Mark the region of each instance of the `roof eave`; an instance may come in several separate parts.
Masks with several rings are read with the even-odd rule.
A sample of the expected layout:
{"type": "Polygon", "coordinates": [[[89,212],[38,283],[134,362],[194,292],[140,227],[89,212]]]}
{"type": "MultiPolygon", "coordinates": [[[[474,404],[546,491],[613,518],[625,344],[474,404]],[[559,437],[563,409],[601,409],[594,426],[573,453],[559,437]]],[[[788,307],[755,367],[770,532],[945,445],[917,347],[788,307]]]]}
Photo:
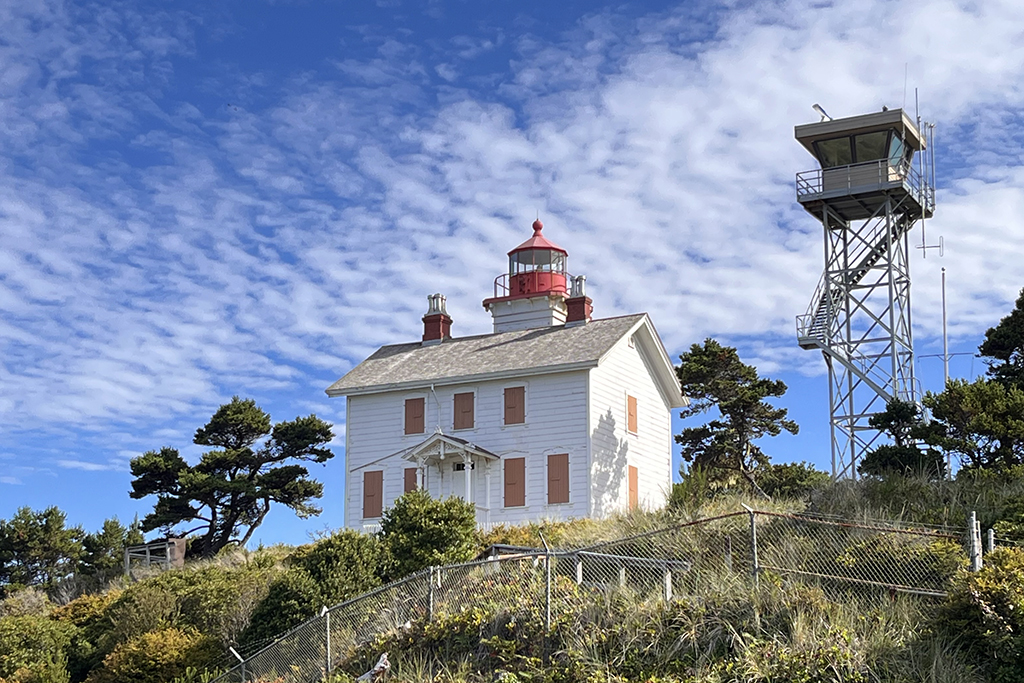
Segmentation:
{"type": "MultiPolygon", "coordinates": [[[[639,340],[651,353],[654,364],[654,379],[670,410],[689,406],[689,399],[681,394],[675,369],[661,340],[648,314],[644,313],[640,320],[630,328],[624,337],[635,334],[642,329],[647,333],[640,336],[639,340]]],[[[611,352],[610,348],[601,360],[611,352]]]]}
{"type": "Polygon", "coordinates": [[[474,382],[506,379],[583,370],[587,370],[597,366],[600,360],[592,360],[520,369],[446,377],[431,379],[373,385],[358,387],[334,389],[330,387],[324,392],[330,397],[365,395],[398,391],[404,391],[427,388],[434,386],[444,386],[474,382]]]}

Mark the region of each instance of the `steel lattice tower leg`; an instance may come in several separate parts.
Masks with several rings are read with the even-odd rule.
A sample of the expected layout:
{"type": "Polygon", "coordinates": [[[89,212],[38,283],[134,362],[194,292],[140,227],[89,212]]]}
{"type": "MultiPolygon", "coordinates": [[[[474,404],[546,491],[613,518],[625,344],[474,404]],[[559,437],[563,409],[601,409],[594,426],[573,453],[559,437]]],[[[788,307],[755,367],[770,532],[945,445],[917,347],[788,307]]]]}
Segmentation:
{"type": "Polygon", "coordinates": [[[831,326],[822,349],[829,373],[830,419],[833,477],[855,477],[858,462],[875,444],[880,434],[869,425],[870,417],[884,410],[886,402],[893,398],[916,402],[910,309],[909,230],[913,222],[899,211],[900,206],[889,198],[871,219],[853,224],[843,221],[825,206],[821,217],[825,232],[826,266],[824,277],[829,296],[831,326]]]}

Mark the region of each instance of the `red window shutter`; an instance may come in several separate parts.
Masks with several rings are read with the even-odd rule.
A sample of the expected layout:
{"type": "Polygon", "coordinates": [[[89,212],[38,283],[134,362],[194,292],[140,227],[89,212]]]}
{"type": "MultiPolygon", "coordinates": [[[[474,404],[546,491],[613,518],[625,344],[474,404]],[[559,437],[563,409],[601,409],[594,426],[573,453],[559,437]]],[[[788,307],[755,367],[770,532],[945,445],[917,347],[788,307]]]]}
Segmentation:
{"type": "Polygon", "coordinates": [[[525,422],[525,387],[509,387],[504,389],[504,424],[508,425],[515,424],[521,424],[525,422]]]}
{"type": "Polygon", "coordinates": [[[454,413],[453,428],[457,430],[460,429],[471,429],[474,425],[474,394],[471,392],[454,394],[454,413]]]}
{"type": "Polygon", "coordinates": [[[363,477],[363,518],[380,518],[383,508],[383,471],[366,471],[363,477]]]}
{"type": "Polygon", "coordinates": [[[636,434],[638,430],[637,407],[637,399],[632,396],[627,396],[627,428],[630,433],[636,434]]]}
{"type": "Polygon", "coordinates": [[[630,510],[636,509],[638,506],[638,469],[633,466],[628,466],[628,505],[630,510]]]}
{"type": "Polygon", "coordinates": [[[548,504],[569,503],[569,459],[568,454],[556,454],[548,456],[548,504]]]}
{"type": "Polygon", "coordinates": [[[404,492],[406,493],[417,490],[417,468],[404,468],[404,492]]]}
{"type": "Polygon", "coordinates": [[[504,507],[510,507],[525,506],[525,458],[510,458],[504,460],[504,507]]]}
{"type": "Polygon", "coordinates": [[[424,424],[425,402],[425,398],[413,398],[405,400],[405,434],[419,434],[424,432],[424,424]]]}

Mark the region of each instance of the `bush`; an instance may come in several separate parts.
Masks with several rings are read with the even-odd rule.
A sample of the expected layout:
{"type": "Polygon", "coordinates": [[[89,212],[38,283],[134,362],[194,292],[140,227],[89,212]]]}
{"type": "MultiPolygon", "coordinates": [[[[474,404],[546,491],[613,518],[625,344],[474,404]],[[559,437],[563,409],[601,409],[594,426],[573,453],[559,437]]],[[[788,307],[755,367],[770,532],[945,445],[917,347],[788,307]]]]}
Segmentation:
{"type": "Polygon", "coordinates": [[[110,621],[104,636],[103,650],[108,651],[116,644],[130,640],[150,631],[173,625],[179,614],[178,596],[170,589],[152,579],[132,586],[119,595],[105,611],[105,618],[110,621]]]}
{"type": "Polygon", "coordinates": [[[275,579],[270,585],[267,595],[255,608],[250,622],[239,638],[240,642],[247,645],[271,639],[278,636],[316,614],[322,605],[319,587],[309,574],[300,568],[292,568],[275,579]]]}
{"type": "Polygon", "coordinates": [[[383,513],[380,536],[388,554],[388,565],[384,575],[387,580],[395,580],[430,566],[463,562],[473,558],[477,550],[475,510],[473,505],[453,496],[439,501],[420,489],[405,494],[395,501],[395,505],[383,513]]]}
{"type": "Polygon", "coordinates": [[[936,622],[936,629],[950,638],[959,638],[981,667],[988,669],[992,683],[1017,683],[1024,668],[1024,550],[1013,548],[996,549],[985,557],[985,566],[980,572],[959,574],[936,622]]]}
{"type": "Polygon", "coordinates": [[[229,569],[214,565],[181,576],[187,580],[180,586],[173,589],[178,597],[180,613],[174,624],[180,627],[192,627],[204,634],[216,639],[225,648],[236,642],[241,632],[247,627],[256,608],[266,597],[275,571],[258,565],[229,569]]]}
{"type": "Polygon", "coordinates": [[[19,590],[10,592],[0,603],[0,617],[30,615],[43,616],[51,609],[52,605],[45,592],[36,587],[28,587],[19,590]]]}
{"type": "Polygon", "coordinates": [[[911,445],[904,446],[884,444],[867,453],[858,465],[857,470],[862,475],[883,477],[894,475],[909,475],[920,474],[932,479],[942,479],[945,475],[946,467],[941,453],[933,448],[921,448],[911,445]]]}
{"type": "Polygon", "coordinates": [[[798,463],[773,463],[757,470],[757,480],[759,485],[765,493],[772,497],[799,499],[806,498],[813,491],[826,485],[830,482],[830,475],[805,462],[798,463]]]}
{"type": "Polygon", "coordinates": [[[321,603],[331,606],[377,587],[381,582],[380,578],[385,557],[383,547],[379,538],[352,530],[343,530],[310,545],[299,548],[290,558],[291,564],[305,571],[316,583],[319,589],[321,603]]]}
{"type": "Polygon", "coordinates": [[[110,622],[107,611],[121,595],[121,591],[110,591],[104,594],[84,595],[52,611],[49,617],[60,623],[64,623],[76,627],[68,649],[67,668],[72,681],[80,681],[85,679],[89,671],[100,663],[105,653],[99,648],[99,643],[105,639],[105,635],[110,626],[110,622]]]}
{"type": "Polygon", "coordinates": [[[135,683],[163,683],[185,674],[188,667],[199,667],[211,664],[219,658],[221,653],[214,639],[203,636],[193,629],[168,628],[147,633],[126,642],[118,644],[104,659],[101,665],[88,676],[87,683],[120,683],[128,681],[135,683]]]}
{"type": "Polygon", "coordinates": [[[718,492],[714,479],[707,469],[697,466],[692,466],[683,474],[680,482],[674,484],[667,503],[670,509],[679,510],[691,514],[695,513],[706,503],[715,497],[718,492]]]}
{"type": "Polygon", "coordinates": [[[75,631],[73,626],[36,615],[22,615],[0,618],[0,678],[16,677],[28,681],[31,674],[38,680],[45,675],[49,681],[57,668],[63,669],[63,656],[71,641],[75,631]]]}

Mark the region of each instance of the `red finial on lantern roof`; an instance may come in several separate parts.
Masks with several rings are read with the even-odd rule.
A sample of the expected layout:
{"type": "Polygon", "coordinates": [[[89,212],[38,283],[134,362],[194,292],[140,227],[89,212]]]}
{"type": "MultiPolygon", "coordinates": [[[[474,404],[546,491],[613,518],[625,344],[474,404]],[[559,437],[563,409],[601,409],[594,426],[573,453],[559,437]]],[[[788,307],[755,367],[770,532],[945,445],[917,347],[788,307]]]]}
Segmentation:
{"type": "Polygon", "coordinates": [[[560,252],[567,255],[566,250],[546,239],[542,234],[543,224],[538,218],[532,225],[534,232],[532,237],[509,252],[510,256],[515,253],[525,250],[542,249],[546,249],[560,252]]]}

